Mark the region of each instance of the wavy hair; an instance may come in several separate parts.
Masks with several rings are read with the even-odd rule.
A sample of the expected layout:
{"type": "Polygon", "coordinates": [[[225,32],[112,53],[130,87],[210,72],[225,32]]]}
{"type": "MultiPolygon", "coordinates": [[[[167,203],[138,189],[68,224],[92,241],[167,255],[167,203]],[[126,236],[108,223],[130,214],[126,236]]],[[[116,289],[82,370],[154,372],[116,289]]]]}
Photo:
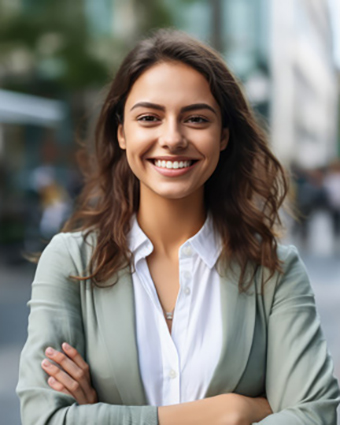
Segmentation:
{"type": "Polygon", "coordinates": [[[77,201],[74,213],[62,228],[62,232],[83,231],[85,240],[92,231],[97,232],[97,241],[89,266],[89,276],[76,279],[92,278],[97,286],[129,264],[131,257],[127,240],[132,215],[139,209],[139,182],[128,165],[125,151],[120,149],[117,138],[117,126],[124,121],[124,105],[134,83],[142,73],[157,63],[169,61],[181,62],[195,69],[207,79],[212,93],[221,108],[222,126],[231,132],[227,148],[222,152],[216,169],[205,185],[205,207],[212,215],[215,228],[222,237],[223,247],[219,265],[233,257],[241,267],[239,286],[240,291],[247,290],[258,267],[263,266],[269,269],[271,275],[281,268],[277,253],[277,230],[281,225],[279,210],[288,191],[288,183],[282,166],[269,149],[265,132],[258,123],[242,92],[239,84],[218,53],[208,46],[179,31],[162,29],[157,31],[150,37],[139,42],[125,58],[112,82],[99,117],[95,134],[94,167],[87,173],[84,187],[77,201]],[[251,279],[245,279],[248,264],[254,265],[251,279]]]}

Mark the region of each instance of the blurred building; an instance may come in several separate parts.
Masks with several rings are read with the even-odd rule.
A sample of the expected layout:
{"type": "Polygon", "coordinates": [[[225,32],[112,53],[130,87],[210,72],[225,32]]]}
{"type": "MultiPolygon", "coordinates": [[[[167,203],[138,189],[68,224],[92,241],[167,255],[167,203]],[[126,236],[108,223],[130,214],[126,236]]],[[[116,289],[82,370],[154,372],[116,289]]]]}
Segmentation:
{"type": "Polygon", "coordinates": [[[219,0],[182,2],[178,0],[171,3],[182,12],[176,15],[177,26],[202,39],[211,43],[222,52],[229,66],[242,81],[249,99],[258,111],[270,121],[273,149],[281,160],[288,165],[294,162],[300,167],[309,168],[324,166],[337,155],[338,89],[337,75],[334,63],[332,28],[328,0],[253,0],[219,0]]]}
{"type": "Polygon", "coordinates": [[[338,88],[337,75],[333,58],[330,13],[327,0],[271,0],[271,29],[270,33],[271,45],[271,61],[273,92],[272,101],[272,139],[274,150],[285,163],[295,162],[298,166],[306,168],[324,167],[337,153],[338,88]]]}
{"type": "Polygon", "coordinates": [[[167,0],[173,10],[180,11],[174,15],[176,27],[181,29],[198,38],[207,42],[221,52],[232,72],[243,82],[246,93],[252,104],[264,117],[268,117],[270,94],[269,47],[269,6],[270,0],[217,0],[195,1],[167,0]]]}

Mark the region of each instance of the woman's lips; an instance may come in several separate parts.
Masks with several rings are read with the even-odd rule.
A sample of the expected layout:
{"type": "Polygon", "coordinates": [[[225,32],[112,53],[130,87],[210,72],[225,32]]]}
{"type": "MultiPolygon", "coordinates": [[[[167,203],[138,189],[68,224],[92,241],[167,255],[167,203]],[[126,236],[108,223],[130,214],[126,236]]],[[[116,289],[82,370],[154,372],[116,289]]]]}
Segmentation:
{"type": "Polygon", "coordinates": [[[154,167],[154,169],[162,175],[168,177],[175,177],[183,175],[192,170],[198,162],[198,160],[175,160],[169,161],[161,158],[159,159],[153,159],[149,160],[150,164],[154,167]],[[176,168],[172,168],[166,163],[171,162],[171,166],[176,168]],[[161,167],[159,161],[163,162],[161,167]],[[183,163],[182,168],[181,168],[181,162],[183,163]],[[183,166],[189,164],[189,166],[183,166]]]}
{"type": "Polygon", "coordinates": [[[157,159],[153,159],[152,161],[156,166],[169,169],[187,168],[192,165],[193,161],[194,160],[173,160],[157,159]]]}

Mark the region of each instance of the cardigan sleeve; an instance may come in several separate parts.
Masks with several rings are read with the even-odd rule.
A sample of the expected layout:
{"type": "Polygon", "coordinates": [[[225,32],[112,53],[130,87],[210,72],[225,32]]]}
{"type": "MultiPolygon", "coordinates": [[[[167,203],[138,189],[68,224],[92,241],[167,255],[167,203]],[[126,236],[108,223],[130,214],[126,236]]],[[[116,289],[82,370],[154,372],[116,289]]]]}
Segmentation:
{"type": "Polygon", "coordinates": [[[304,266],[295,247],[291,246],[288,250],[288,254],[284,263],[284,272],[277,286],[268,323],[268,336],[266,386],[267,398],[274,413],[258,423],[262,425],[301,425],[305,424],[314,425],[337,425],[336,410],[340,399],[338,383],[333,374],[333,363],[327,348],[327,344],[321,329],[319,317],[316,311],[314,295],[304,266]]]}
{"type": "Polygon", "coordinates": [[[54,390],[47,384],[47,375],[41,367],[41,363],[45,356],[44,351],[49,346],[59,349],[62,342],[66,341],[77,348],[81,355],[85,358],[85,344],[81,308],[79,283],[70,280],[67,276],[80,274],[67,248],[62,233],[54,237],[41,256],[32,286],[32,296],[29,302],[30,310],[28,329],[28,337],[20,357],[19,380],[17,387],[17,393],[20,399],[22,425],[96,425],[158,425],[157,406],[126,406],[101,403],[89,405],[78,405],[74,398],[54,390]]]}

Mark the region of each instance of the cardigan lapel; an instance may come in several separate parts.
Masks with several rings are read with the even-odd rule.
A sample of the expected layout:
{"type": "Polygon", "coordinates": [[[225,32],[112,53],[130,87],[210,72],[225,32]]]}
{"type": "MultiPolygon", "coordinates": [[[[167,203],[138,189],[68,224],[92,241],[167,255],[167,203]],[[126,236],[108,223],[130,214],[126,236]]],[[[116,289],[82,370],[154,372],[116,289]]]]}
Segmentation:
{"type": "MultiPolygon", "coordinates": [[[[140,373],[137,344],[135,320],[134,295],[132,279],[129,267],[118,272],[118,281],[112,286],[100,288],[96,291],[96,302],[98,305],[97,313],[99,322],[99,328],[103,334],[110,359],[112,368],[113,378],[124,405],[147,405],[146,397],[140,373]]],[[[108,280],[105,285],[112,284],[112,280],[108,280]]]]}
{"type": "MultiPolygon", "coordinates": [[[[245,369],[250,352],[252,344],[255,325],[256,301],[256,292],[253,285],[247,293],[240,293],[238,287],[238,279],[240,275],[240,268],[235,264],[232,270],[229,268],[227,277],[221,277],[221,300],[223,327],[223,338],[221,354],[220,358],[207,391],[206,397],[214,396],[223,393],[228,393],[234,391],[245,369]]],[[[246,279],[249,278],[250,269],[246,274],[246,279]]]]}
{"type": "MultiPolygon", "coordinates": [[[[110,358],[114,380],[124,405],[147,405],[146,397],[140,373],[135,322],[134,293],[132,279],[129,267],[119,272],[117,284],[109,287],[97,289],[96,294],[98,306],[97,312],[100,328],[105,336],[105,341],[110,358]],[[111,312],[110,316],[106,317],[109,310],[111,312]]],[[[245,369],[252,345],[255,325],[256,303],[256,292],[253,287],[246,293],[240,293],[238,287],[238,280],[240,271],[238,266],[234,265],[232,273],[230,269],[227,276],[221,278],[221,300],[223,327],[223,340],[220,358],[207,391],[206,397],[234,391],[245,369]]],[[[108,285],[113,282],[107,281],[108,285]]],[[[250,274],[246,274],[247,279],[250,274]]]]}

